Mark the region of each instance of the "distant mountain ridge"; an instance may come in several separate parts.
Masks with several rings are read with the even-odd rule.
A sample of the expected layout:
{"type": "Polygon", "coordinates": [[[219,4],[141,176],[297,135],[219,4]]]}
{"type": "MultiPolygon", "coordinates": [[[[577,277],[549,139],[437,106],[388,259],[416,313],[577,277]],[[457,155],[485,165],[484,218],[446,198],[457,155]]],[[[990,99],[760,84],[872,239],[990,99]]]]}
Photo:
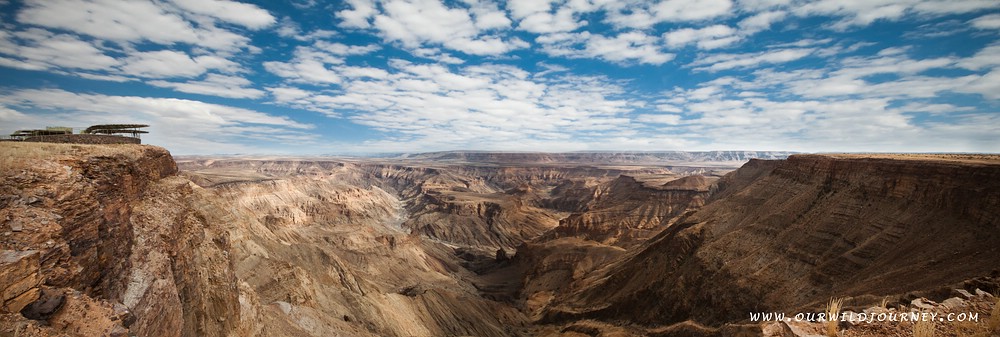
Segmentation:
{"type": "Polygon", "coordinates": [[[754,159],[768,159],[773,160],[784,159],[796,152],[782,151],[653,151],[649,152],[631,151],[570,152],[560,153],[526,152],[449,151],[399,155],[399,159],[469,162],[500,163],[577,163],[588,164],[592,163],[613,164],[654,163],[742,163],[754,159]]]}

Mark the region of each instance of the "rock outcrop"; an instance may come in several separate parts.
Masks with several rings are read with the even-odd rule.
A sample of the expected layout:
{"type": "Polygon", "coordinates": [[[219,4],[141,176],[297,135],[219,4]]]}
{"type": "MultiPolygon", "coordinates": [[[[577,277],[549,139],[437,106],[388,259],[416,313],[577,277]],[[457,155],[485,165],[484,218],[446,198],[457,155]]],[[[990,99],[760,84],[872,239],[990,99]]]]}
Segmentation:
{"type": "Polygon", "coordinates": [[[0,252],[0,306],[0,310],[10,313],[16,313],[38,299],[40,292],[39,287],[43,280],[40,271],[39,255],[37,251],[13,251],[5,250],[0,252]]]}
{"type": "Polygon", "coordinates": [[[19,198],[8,202],[2,210],[9,224],[22,224],[23,230],[4,236],[3,249],[34,249],[41,253],[40,273],[47,287],[70,289],[79,293],[69,297],[66,307],[69,313],[57,314],[50,320],[63,320],[73,316],[73,310],[84,310],[79,315],[104,317],[109,323],[104,330],[90,330],[95,333],[128,332],[141,336],[214,336],[229,335],[239,331],[237,320],[240,314],[236,281],[229,268],[224,235],[211,229],[192,204],[192,190],[187,180],[176,176],[177,168],[169,153],[161,148],[146,146],[31,145],[26,143],[17,146],[37,151],[38,157],[27,157],[0,180],[0,187],[19,198]],[[110,308],[120,305],[131,314],[129,321],[118,320],[116,315],[104,316],[104,311],[87,311],[90,305],[76,306],[80,301],[110,308]]]}
{"type": "Polygon", "coordinates": [[[547,233],[540,241],[562,237],[580,237],[585,239],[627,248],[644,241],[660,230],[668,226],[670,222],[686,211],[700,208],[710,195],[708,179],[700,175],[684,177],[660,185],[648,186],[634,177],[623,175],[596,188],[582,211],[562,219],[557,227],[547,233]]]}
{"type": "Polygon", "coordinates": [[[908,159],[853,156],[795,155],[784,161],[752,161],[719,181],[719,191],[703,209],[682,218],[599,275],[593,275],[590,286],[556,301],[543,320],[553,322],[587,318],[652,325],[666,325],[691,320],[714,326],[745,320],[750,311],[776,311],[817,310],[831,297],[874,298],[935,289],[992,273],[996,267],[995,258],[1000,255],[1000,162],[953,161],[946,158],[908,159]]]}

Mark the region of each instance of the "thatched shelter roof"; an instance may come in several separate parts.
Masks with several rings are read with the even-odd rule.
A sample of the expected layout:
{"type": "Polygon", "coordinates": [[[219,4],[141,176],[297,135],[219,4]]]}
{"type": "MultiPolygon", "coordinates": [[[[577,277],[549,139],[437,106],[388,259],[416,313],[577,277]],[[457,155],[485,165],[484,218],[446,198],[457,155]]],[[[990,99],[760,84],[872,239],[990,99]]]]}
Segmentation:
{"type": "Polygon", "coordinates": [[[141,128],[149,127],[149,125],[143,124],[102,124],[98,125],[94,125],[89,127],[82,132],[84,134],[106,134],[111,135],[120,134],[124,135],[127,134],[133,137],[138,137],[138,135],[148,133],[148,131],[138,130],[141,128]]]}

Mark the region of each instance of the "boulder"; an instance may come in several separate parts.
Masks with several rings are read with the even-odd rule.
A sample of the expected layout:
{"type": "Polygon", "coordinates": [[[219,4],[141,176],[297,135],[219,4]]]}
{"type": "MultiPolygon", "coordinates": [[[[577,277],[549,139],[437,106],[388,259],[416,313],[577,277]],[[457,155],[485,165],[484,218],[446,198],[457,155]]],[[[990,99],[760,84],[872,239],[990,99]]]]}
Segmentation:
{"type": "Polygon", "coordinates": [[[955,309],[959,308],[964,307],[967,305],[965,301],[957,297],[953,297],[943,301],[941,304],[945,306],[950,309],[955,309]]]}
{"type": "Polygon", "coordinates": [[[24,317],[35,320],[47,320],[51,317],[62,307],[65,302],[65,294],[61,291],[54,289],[50,289],[46,288],[41,290],[40,295],[36,300],[23,308],[20,312],[24,317]]]}
{"type": "Polygon", "coordinates": [[[932,310],[934,307],[934,302],[929,300],[925,298],[918,298],[911,301],[911,307],[914,308],[922,310],[932,310]]]}
{"type": "Polygon", "coordinates": [[[23,308],[37,299],[39,294],[38,286],[42,283],[42,278],[39,273],[40,265],[40,254],[36,251],[15,251],[5,250],[0,252],[0,299],[2,306],[2,311],[9,312],[18,312],[23,308]]]}
{"type": "Polygon", "coordinates": [[[952,295],[955,296],[960,296],[966,299],[971,299],[975,296],[974,295],[964,289],[953,289],[952,291],[952,295]]]}

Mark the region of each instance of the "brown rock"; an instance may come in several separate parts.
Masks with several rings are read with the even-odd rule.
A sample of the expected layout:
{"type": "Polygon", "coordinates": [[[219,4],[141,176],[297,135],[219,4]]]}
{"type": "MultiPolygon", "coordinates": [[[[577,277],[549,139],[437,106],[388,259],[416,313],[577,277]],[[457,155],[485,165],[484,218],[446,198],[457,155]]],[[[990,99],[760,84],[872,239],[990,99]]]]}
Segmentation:
{"type": "Polygon", "coordinates": [[[919,298],[911,301],[911,307],[924,310],[930,310],[934,308],[934,302],[926,299],[924,298],[919,298]]]}
{"type": "Polygon", "coordinates": [[[794,155],[783,161],[752,161],[720,180],[709,204],[675,222],[618,263],[587,279],[594,282],[576,293],[557,299],[543,321],[559,322],[568,318],[613,320],[649,324],[667,324],[688,319],[714,325],[745,319],[745,312],[763,307],[788,311],[803,307],[816,308],[829,299],[829,289],[850,293],[897,294],[954,284],[996,269],[995,253],[1000,242],[995,234],[1000,200],[981,196],[1000,192],[1000,166],[996,163],[958,163],[932,159],[856,158],[848,156],[794,155]],[[918,263],[899,265],[899,258],[904,255],[918,263]]]}
{"type": "Polygon", "coordinates": [[[2,299],[7,300],[18,296],[26,292],[32,288],[38,287],[41,284],[38,273],[37,271],[19,280],[15,281],[6,288],[2,290],[2,299]]]}
{"type": "Polygon", "coordinates": [[[28,291],[15,298],[8,300],[4,303],[4,310],[8,312],[18,312],[26,306],[31,303],[35,301],[38,297],[40,292],[38,288],[33,288],[28,291]]]}
{"type": "Polygon", "coordinates": [[[65,301],[65,295],[63,292],[53,289],[42,289],[41,293],[37,300],[28,305],[21,310],[21,314],[27,318],[37,320],[47,320],[59,310],[63,305],[65,301]]]}
{"type": "Polygon", "coordinates": [[[6,288],[7,286],[15,283],[37,272],[39,267],[39,253],[36,251],[15,251],[5,250],[0,252],[0,285],[6,288]]]}
{"type": "Polygon", "coordinates": [[[109,334],[110,337],[127,337],[128,335],[128,329],[125,328],[120,326],[115,326],[109,334]]]}
{"type": "Polygon", "coordinates": [[[953,289],[953,294],[960,295],[960,296],[965,298],[966,299],[971,299],[975,297],[974,295],[973,295],[969,292],[963,289],[953,289]]]}
{"type": "Polygon", "coordinates": [[[787,323],[783,322],[769,322],[763,324],[762,329],[762,337],[796,337],[795,333],[790,328],[787,323]]]}
{"type": "Polygon", "coordinates": [[[37,251],[1,251],[0,256],[0,299],[3,305],[3,309],[9,312],[18,312],[29,303],[33,302],[38,296],[38,287],[41,282],[39,274],[39,255],[37,251]]]}

